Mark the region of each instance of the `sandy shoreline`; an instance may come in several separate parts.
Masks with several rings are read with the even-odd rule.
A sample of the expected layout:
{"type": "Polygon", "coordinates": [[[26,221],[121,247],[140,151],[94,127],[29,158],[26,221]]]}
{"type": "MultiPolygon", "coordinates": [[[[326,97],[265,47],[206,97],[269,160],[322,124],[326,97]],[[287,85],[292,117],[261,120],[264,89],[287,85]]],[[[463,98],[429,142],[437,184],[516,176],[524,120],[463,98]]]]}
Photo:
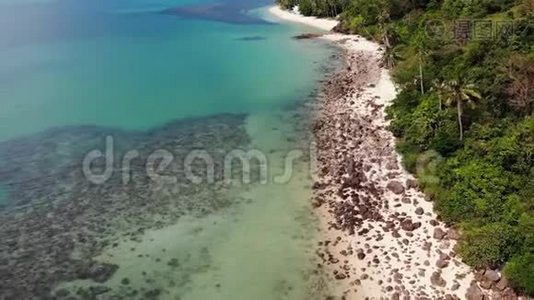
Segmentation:
{"type": "Polygon", "coordinates": [[[456,259],[453,249],[456,234],[452,231],[448,236],[446,227],[437,220],[432,205],[418,189],[415,179],[402,168],[400,156],[395,152],[395,140],[388,128],[384,110],[396,96],[395,87],[387,71],[379,67],[380,50],[378,46],[361,38],[341,35],[327,35],[326,38],[340,44],[345,50],[348,64],[345,70],[336,75],[327,83],[315,129],[319,152],[320,180],[316,185],[315,200],[323,231],[327,237],[321,246],[318,254],[329,258],[324,260],[325,266],[332,279],[340,283],[342,295],[350,299],[378,298],[383,297],[398,299],[404,296],[433,299],[442,298],[464,298],[473,278],[470,268],[456,259]]]}
{"type": "Polygon", "coordinates": [[[273,6],[268,9],[269,13],[283,20],[293,22],[304,24],[313,27],[323,30],[328,31],[332,30],[338,23],[338,20],[326,19],[322,19],[314,17],[306,17],[302,15],[297,12],[284,10],[277,6],[273,6]]]}
{"type": "MultiPolygon", "coordinates": [[[[340,46],[345,53],[346,67],[328,80],[319,99],[318,109],[314,131],[318,147],[319,180],[314,184],[314,206],[319,217],[323,240],[319,242],[317,253],[320,262],[318,267],[325,273],[327,283],[334,283],[335,287],[329,291],[332,296],[352,299],[483,299],[482,291],[474,281],[475,275],[471,268],[460,261],[453,249],[459,236],[455,230],[446,227],[433,211],[433,205],[419,189],[415,178],[402,167],[400,155],[395,151],[395,138],[387,128],[385,109],[396,97],[396,90],[388,71],[380,67],[381,50],[379,45],[357,36],[338,34],[327,34],[321,37],[340,46]]],[[[318,18],[314,20],[272,7],[270,12],[285,20],[303,23],[323,29],[325,28],[318,18]]]]}

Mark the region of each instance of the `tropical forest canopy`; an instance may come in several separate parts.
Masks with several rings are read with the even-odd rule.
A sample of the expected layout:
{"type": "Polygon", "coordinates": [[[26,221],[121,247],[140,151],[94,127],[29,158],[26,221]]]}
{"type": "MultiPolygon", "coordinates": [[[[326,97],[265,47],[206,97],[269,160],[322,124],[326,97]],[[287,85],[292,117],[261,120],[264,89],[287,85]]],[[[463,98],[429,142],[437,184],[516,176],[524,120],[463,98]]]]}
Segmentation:
{"type": "Polygon", "coordinates": [[[465,262],[477,268],[494,267],[502,268],[509,281],[519,290],[534,295],[534,13],[534,0],[447,0],[443,1],[409,0],[278,0],[280,5],[289,9],[297,4],[302,14],[326,17],[339,16],[341,23],[335,30],[356,33],[380,42],[384,47],[383,65],[391,69],[400,92],[388,112],[391,121],[391,129],[398,138],[398,150],[403,153],[405,166],[416,175],[428,196],[434,199],[437,211],[443,220],[460,228],[463,234],[457,249],[465,262]]]}

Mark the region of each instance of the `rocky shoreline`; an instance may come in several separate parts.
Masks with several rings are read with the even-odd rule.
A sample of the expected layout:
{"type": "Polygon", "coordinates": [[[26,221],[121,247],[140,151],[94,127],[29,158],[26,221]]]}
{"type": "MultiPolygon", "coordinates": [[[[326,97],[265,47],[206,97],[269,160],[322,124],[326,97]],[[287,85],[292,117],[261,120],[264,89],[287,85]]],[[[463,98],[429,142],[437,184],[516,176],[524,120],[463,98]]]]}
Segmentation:
{"type": "Polygon", "coordinates": [[[342,299],[514,299],[518,298],[497,271],[489,270],[475,273],[457,257],[454,249],[459,233],[442,222],[433,211],[433,203],[420,190],[416,180],[402,167],[401,158],[395,150],[395,138],[389,130],[385,109],[395,97],[395,88],[387,71],[380,67],[381,50],[377,45],[359,37],[337,34],[328,34],[323,37],[339,45],[345,52],[346,67],[325,83],[313,129],[317,143],[318,179],[315,183],[313,204],[319,217],[324,238],[317,245],[318,269],[326,275],[326,282],[335,282],[336,287],[329,292],[342,299]]]}

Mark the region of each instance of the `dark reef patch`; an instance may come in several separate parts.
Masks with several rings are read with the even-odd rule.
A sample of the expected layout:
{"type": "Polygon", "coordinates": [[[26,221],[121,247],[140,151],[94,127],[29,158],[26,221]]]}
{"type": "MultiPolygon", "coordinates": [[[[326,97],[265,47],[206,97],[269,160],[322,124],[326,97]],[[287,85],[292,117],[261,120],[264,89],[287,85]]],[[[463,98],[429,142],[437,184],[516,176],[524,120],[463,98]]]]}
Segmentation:
{"type": "Polygon", "coordinates": [[[180,6],[163,10],[161,13],[164,14],[176,16],[189,19],[200,19],[235,24],[248,24],[252,25],[263,24],[273,24],[258,17],[252,16],[246,13],[249,10],[253,8],[250,3],[228,2],[223,3],[214,3],[180,6]]]}
{"type": "MultiPolygon", "coordinates": [[[[174,223],[183,215],[203,216],[229,206],[234,202],[224,195],[227,188],[221,184],[191,184],[186,180],[182,167],[184,157],[191,150],[204,149],[214,156],[221,155],[233,149],[246,147],[249,142],[244,126],[245,115],[224,114],[211,117],[179,120],[146,132],[130,131],[92,126],[66,127],[51,129],[41,133],[0,143],[0,185],[9,189],[6,206],[0,214],[0,299],[50,299],[52,290],[58,283],[80,279],[88,279],[100,283],[104,282],[114,274],[118,266],[96,262],[92,258],[119,238],[127,238],[135,240],[147,229],[160,228],[174,223]],[[81,167],[84,156],[93,149],[104,150],[105,138],[110,135],[114,137],[114,172],[110,179],[101,185],[93,184],[85,178],[81,167]],[[174,154],[174,160],[162,173],[174,176],[178,182],[169,185],[161,184],[150,179],[146,172],[146,162],[148,155],[159,149],[164,149],[174,154]],[[137,150],[140,157],[131,161],[130,173],[131,179],[127,184],[123,183],[122,157],[129,150],[137,150]]],[[[205,172],[205,165],[193,164],[195,174],[205,172]]],[[[216,170],[221,170],[220,164],[222,160],[215,157],[216,170]]],[[[104,166],[103,158],[95,163],[97,169],[104,166]]],[[[222,175],[216,172],[216,179],[222,175]]]]}
{"type": "Polygon", "coordinates": [[[238,38],[235,40],[242,41],[255,41],[266,40],[266,38],[261,36],[247,36],[249,37],[244,37],[238,38]]]}

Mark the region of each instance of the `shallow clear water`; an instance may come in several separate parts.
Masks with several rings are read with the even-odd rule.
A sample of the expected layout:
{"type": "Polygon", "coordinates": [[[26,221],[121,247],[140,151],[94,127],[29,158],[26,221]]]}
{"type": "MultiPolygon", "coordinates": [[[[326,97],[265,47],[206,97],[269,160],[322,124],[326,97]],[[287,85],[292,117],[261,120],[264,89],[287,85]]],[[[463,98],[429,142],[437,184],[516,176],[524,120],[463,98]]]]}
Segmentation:
{"type": "MultiPolygon", "coordinates": [[[[80,175],[82,155],[92,149],[104,147],[104,135],[114,135],[120,155],[129,150],[178,149],[186,140],[188,147],[224,148],[231,147],[258,149],[267,155],[270,175],[283,174],[286,155],[289,151],[307,147],[299,123],[308,116],[300,109],[324,75],[323,62],[334,50],[321,42],[292,40],[291,36],[312,28],[268,22],[263,0],[245,1],[225,0],[213,10],[208,0],[66,1],[62,0],[8,1],[0,1],[0,194],[18,213],[16,217],[7,209],[1,216],[0,238],[10,240],[15,229],[30,236],[43,230],[54,237],[41,240],[66,256],[61,276],[50,275],[52,294],[63,288],[81,297],[80,288],[105,287],[104,295],[146,299],[310,299],[311,258],[314,240],[313,219],[309,207],[311,181],[305,158],[295,163],[291,180],[282,184],[269,183],[219,188],[214,186],[186,187],[171,192],[144,181],[122,186],[114,180],[102,186],[93,186],[80,175]],[[96,262],[117,265],[118,269],[103,282],[70,273],[71,264],[84,265],[96,262]],[[138,198],[151,203],[145,207],[133,200],[138,198]],[[1,183],[12,193],[2,196],[1,183]],[[65,228],[61,233],[49,233],[49,229],[65,228]],[[74,245],[66,251],[62,239],[74,245]],[[90,248],[84,240],[93,238],[95,242],[90,248]],[[223,113],[239,114],[244,117],[231,117],[223,113]],[[80,231],[88,236],[80,239],[80,231]]],[[[23,245],[36,253],[25,263],[49,267],[46,249],[32,242],[23,245]]],[[[1,253],[15,253],[5,259],[18,262],[16,251],[28,250],[10,243],[1,253]]],[[[13,293],[24,293],[27,289],[15,286],[13,293]]]]}

